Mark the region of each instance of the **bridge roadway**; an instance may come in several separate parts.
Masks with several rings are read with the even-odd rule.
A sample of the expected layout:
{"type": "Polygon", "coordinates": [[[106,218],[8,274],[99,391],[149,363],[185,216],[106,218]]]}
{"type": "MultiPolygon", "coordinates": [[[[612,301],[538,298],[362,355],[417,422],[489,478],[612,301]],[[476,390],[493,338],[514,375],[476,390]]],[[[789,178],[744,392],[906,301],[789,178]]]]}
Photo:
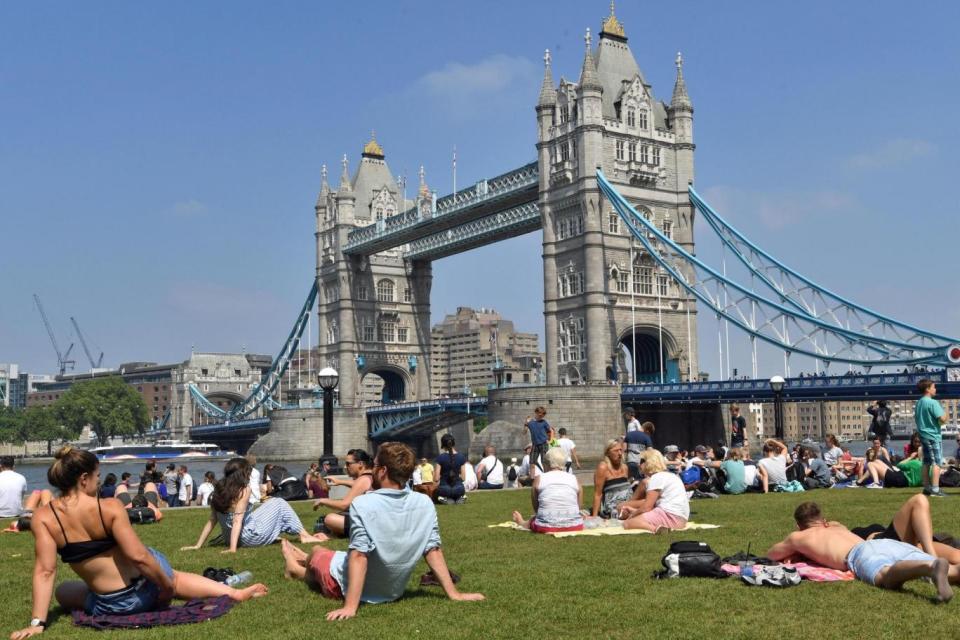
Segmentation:
{"type": "Polygon", "coordinates": [[[423,215],[416,207],[350,232],[342,253],[357,256],[368,256],[403,245],[411,245],[403,257],[410,259],[436,259],[486,244],[534,231],[542,226],[538,206],[539,190],[539,172],[537,163],[533,162],[493,178],[480,181],[468,188],[438,199],[434,208],[428,215],[423,215]]]}
{"type": "MultiPolygon", "coordinates": [[[[917,399],[916,384],[920,379],[929,378],[937,383],[939,397],[960,397],[960,376],[953,376],[949,381],[945,371],[921,373],[894,373],[787,378],[782,393],[784,402],[917,399]]],[[[488,401],[486,397],[441,399],[373,406],[366,411],[370,438],[377,441],[392,438],[420,438],[474,416],[486,416],[488,411],[488,401]]],[[[664,405],[773,402],[774,395],[768,380],[740,380],[631,385],[621,386],[621,401],[624,406],[648,404],[664,405]]],[[[229,424],[215,424],[193,427],[190,432],[192,440],[253,438],[269,430],[269,418],[235,421],[229,424]]]]}

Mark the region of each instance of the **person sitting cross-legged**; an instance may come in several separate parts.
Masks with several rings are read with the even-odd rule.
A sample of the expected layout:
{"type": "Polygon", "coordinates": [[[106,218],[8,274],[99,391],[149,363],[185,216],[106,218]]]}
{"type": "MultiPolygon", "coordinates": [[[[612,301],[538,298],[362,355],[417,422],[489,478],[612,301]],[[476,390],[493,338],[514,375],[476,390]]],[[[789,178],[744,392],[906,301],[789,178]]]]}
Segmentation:
{"type": "Polygon", "coordinates": [[[690,514],[688,497],[682,481],[677,475],[667,470],[665,460],[661,453],[655,449],[647,449],[641,455],[640,469],[645,477],[638,486],[632,498],[620,505],[619,513],[625,529],[643,529],[654,532],[664,529],[673,530],[685,529],[690,514]]]}
{"type": "Polygon", "coordinates": [[[778,485],[785,485],[788,481],[786,470],[787,462],[790,457],[788,448],[781,442],[774,439],[769,439],[764,442],[762,449],[764,457],[757,463],[757,469],[763,493],[767,493],[778,485]]]}
{"type": "Polygon", "coordinates": [[[519,511],[513,511],[512,518],[515,523],[538,533],[549,533],[583,530],[583,518],[580,512],[580,506],[582,502],[582,487],[574,475],[566,472],[566,454],[560,447],[548,449],[546,456],[546,464],[548,471],[537,476],[534,480],[531,495],[534,516],[527,521],[519,511]]]}
{"type": "Polygon", "coordinates": [[[775,561],[785,561],[802,557],[823,566],[839,570],[851,570],[859,580],[885,589],[898,589],[908,581],[923,578],[931,578],[937,590],[937,599],[942,602],[950,601],[954,593],[950,585],[960,583],[960,566],[929,554],[908,543],[888,539],[876,540],[865,540],[852,532],[839,522],[827,521],[816,503],[804,502],[797,507],[794,514],[798,529],[773,546],[765,555],[775,561]]]}
{"type": "Polygon", "coordinates": [[[348,537],[350,528],[349,509],[350,505],[355,498],[371,489],[372,485],[372,460],[369,454],[364,449],[350,449],[345,456],[345,469],[349,478],[345,480],[332,476],[327,478],[328,485],[340,485],[349,487],[349,491],[343,498],[335,499],[330,497],[320,498],[314,501],[313,510],[323,506],[335,510],[323,517],[323,526],[315,532],[321,536],[327,536],[348,537]]]}
{"type": "Polygon", "coordinates": [[[343,606],[326,614],[327,620],[340,620],[355,617],[361,602],[371,604],[395,601],[403,595],[411,574],[421,557],[425,559],[434,576],[451,600],[472,601],[485,599],[481,593],[461,593],[454,585],[442,551],[436,509],[427,496],[404,488],[412,475],[415,462],[414,452],[406,445],[395,441],[381,444],[374,459],[373,474],[374,490],[356,498],[350,506],[351,527],[348,551],[335,551],[316,545],[308,554],[287,541],[281,547],[285,565],[285,575],[292,579],[302,579],[326,597],[343,601],[343,606]]]}

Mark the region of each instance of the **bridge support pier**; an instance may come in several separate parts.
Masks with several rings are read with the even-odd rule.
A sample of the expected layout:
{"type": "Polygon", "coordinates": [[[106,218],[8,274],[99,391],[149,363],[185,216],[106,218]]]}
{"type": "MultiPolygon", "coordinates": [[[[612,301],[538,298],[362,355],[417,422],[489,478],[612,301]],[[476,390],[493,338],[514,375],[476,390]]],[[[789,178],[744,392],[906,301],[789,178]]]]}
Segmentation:
{"type": "MultiPolygon", "coordinates": [[[[323,410],[318,408],[274,410],[270,415],[270,431],[262,436],[250,447],[249,452],[264,461],[315,460],[323,453],[323,410]]],[[[367,435],[367,424],[364,408],[334,408],[334,455],[342,457],[348,449],[357,448],[367,450],[369,446],[367,435]]]]}

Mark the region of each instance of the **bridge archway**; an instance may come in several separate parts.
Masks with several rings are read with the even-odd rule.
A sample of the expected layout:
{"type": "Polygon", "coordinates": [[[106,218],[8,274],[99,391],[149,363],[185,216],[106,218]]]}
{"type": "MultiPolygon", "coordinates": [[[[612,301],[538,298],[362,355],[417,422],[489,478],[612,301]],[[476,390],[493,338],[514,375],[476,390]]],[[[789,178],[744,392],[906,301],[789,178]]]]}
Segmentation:
{"type": "Polygon", "coordinates": [[[661,351],[663,364],[663,381],[668,382],[681,382],[676,339],[665,327],[662,331],[663,343],[660,342],[660,332],[656,326],[638,325],[622,331],[619,338],[619,347],[623,354],[626,367],[622,379],[629,381],[634,380],[638,383],[647,382],[659,383],[661,379],[661,351]]]}
{"type": "MultiPolygon", "coordinates": [[[[226,411],[230,410],[244,400],[244,396],[240,393],[222,390],[213,390],[203,395],[214,405],[226,411]]],[[[204,413],[199,407],[194,410],[194,419],[193,424],[203,424],[212,420],[217,421],[204,413]]]]}
{"type": "Polygon", "coordinates": [[[362,374],[360,382],[361,394],[361,401],[363,405],[398,403],[406,400],[411,383],[408,373],[401,368],[388,365],[373,365],[366,369],[362,374]]]}

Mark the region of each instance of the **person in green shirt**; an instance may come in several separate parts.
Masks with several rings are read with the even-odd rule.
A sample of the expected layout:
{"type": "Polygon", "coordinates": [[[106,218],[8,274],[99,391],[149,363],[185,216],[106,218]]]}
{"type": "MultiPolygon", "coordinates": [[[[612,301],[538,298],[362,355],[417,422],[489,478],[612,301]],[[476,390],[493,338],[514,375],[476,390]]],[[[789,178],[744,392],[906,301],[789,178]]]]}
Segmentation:
{"type": "Polygon", "coordinates": [[[939,487],[940,465],[942,458],[942,444],[941,425],[945,424],[947,420],[944,410],[938,401],[934,400],[937,391],[935,383],[931,380],[926,378],[919,381],[917,387],[922,397],[915,404],[915,420],[921,441],[923,457],[922,478],[924,487],[923,494],[933,497],[946,497],[939,487]]]}

